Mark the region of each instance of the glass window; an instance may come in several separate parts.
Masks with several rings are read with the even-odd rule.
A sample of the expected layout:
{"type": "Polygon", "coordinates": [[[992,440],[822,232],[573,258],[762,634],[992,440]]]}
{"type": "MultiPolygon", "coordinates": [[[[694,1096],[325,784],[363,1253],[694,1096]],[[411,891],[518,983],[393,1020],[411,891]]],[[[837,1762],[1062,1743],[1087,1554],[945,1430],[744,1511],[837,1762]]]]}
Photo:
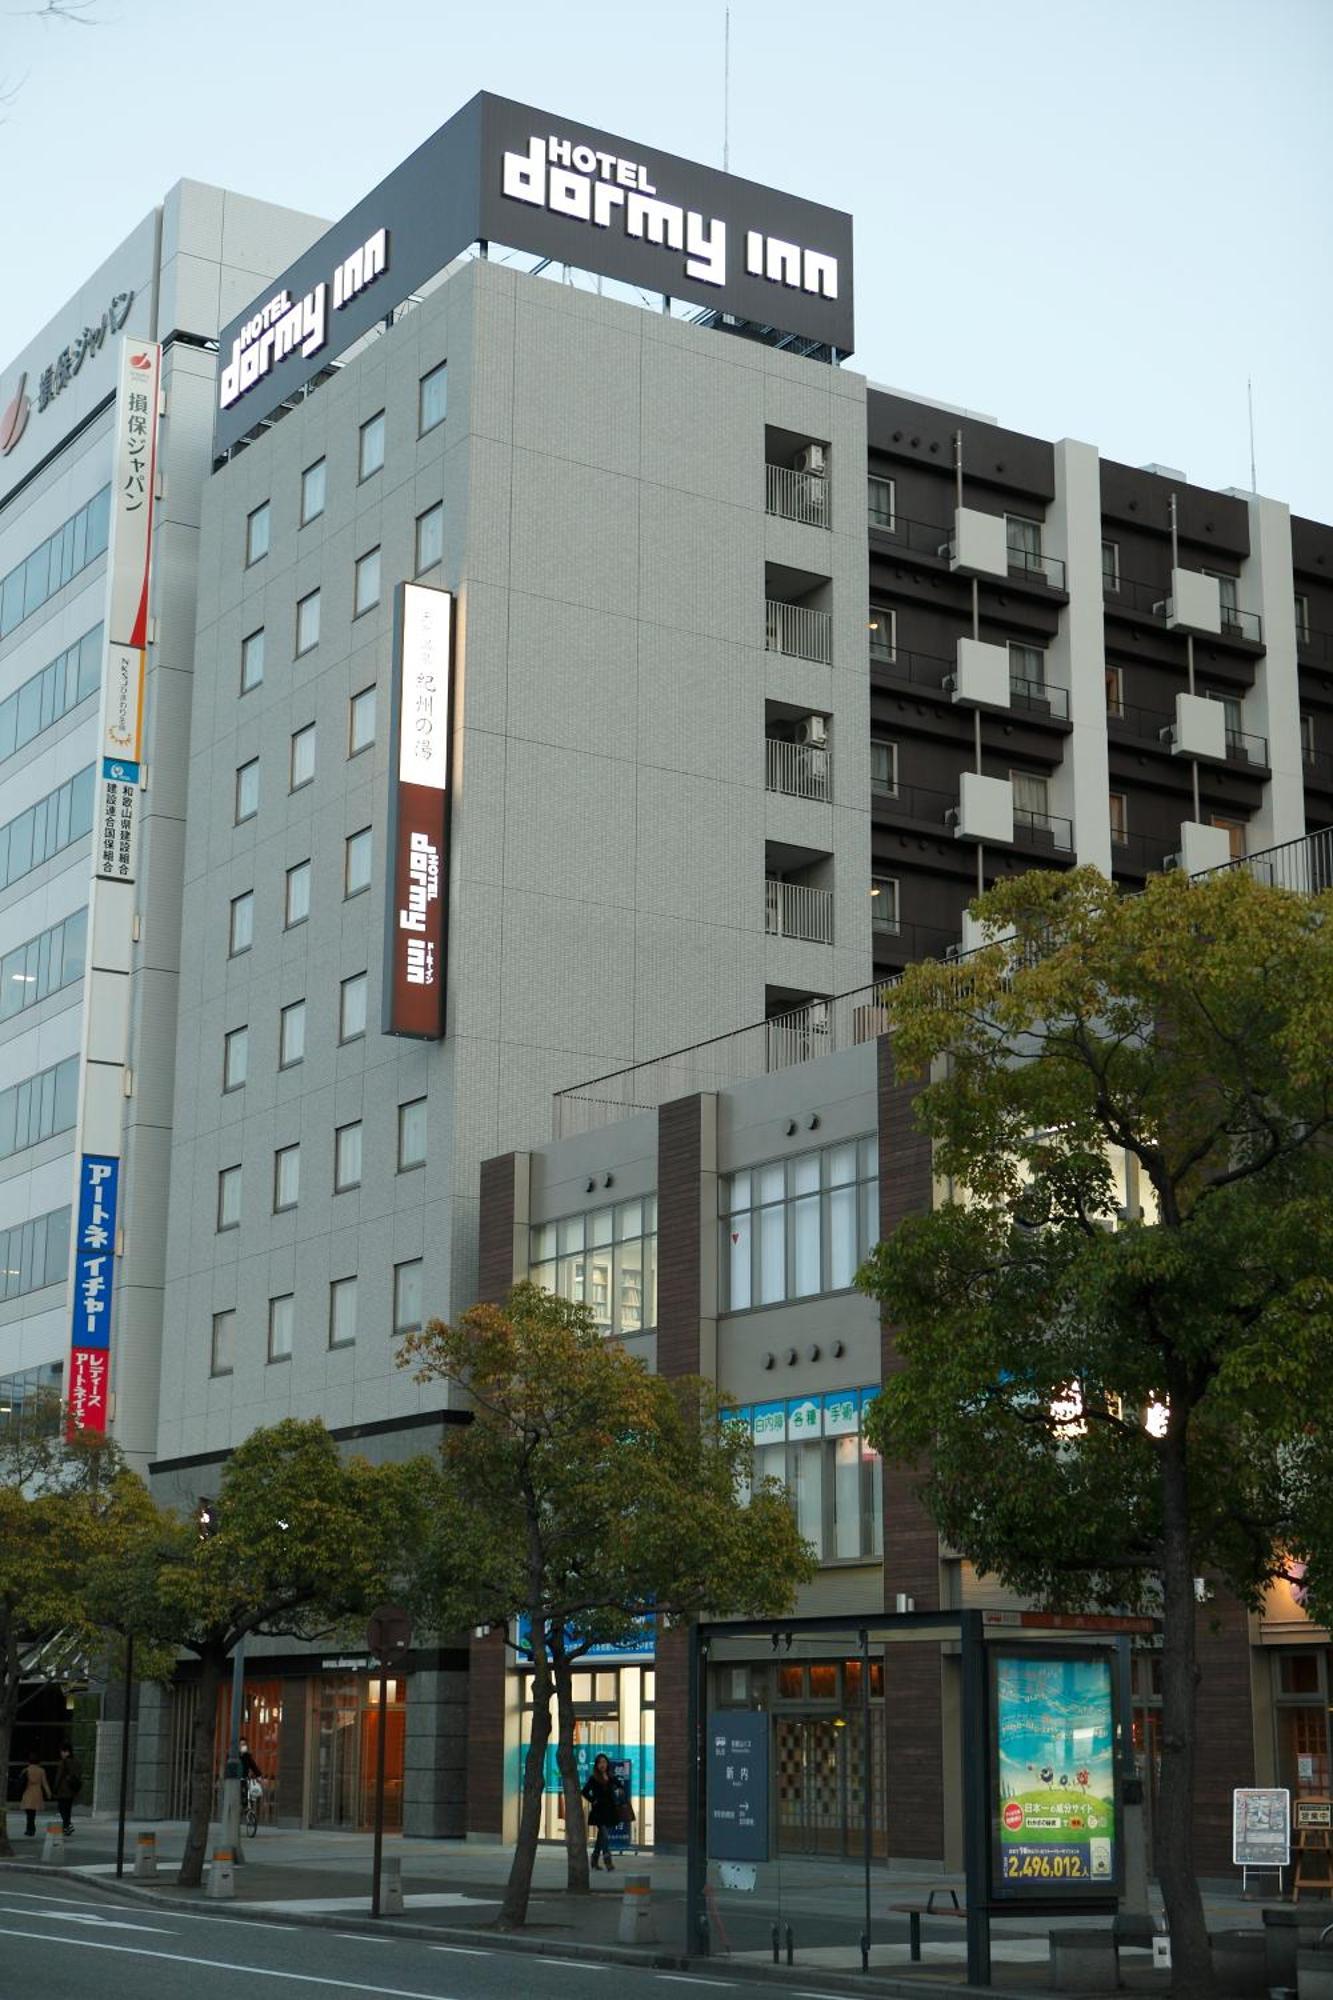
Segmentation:
{"type": "Polygon", "coordinates": [[[1127,795],[1122,792],[1111,791],[1108,796],[1111,841],[1116,844],[1125,844],[1128,838],[1127,817],[1127,795]]]}
{"type": "Polygon", "coordinates": [[[306,1004],[303,999],[284,1007],[280,1013],[280,1031],[279,1068],[286,1069],[299,1063],[304,1059],[305,1046],[306,1004]]]}
{"type": "Polygon", "coordinates": [[[423,1097],[400,1105],[398,1112],[398,1168],[400,1172],[424,1165],[426,1157],[426,1123],[427,1099],[423,1097]]]}
{"type": "Polygon", "coordinates": [[[225,1034],[224,1040],[223,1091],[231,1091],[243,1087],[247,1079],[248,1067],[248,1027],[243,1026],[225,1034]]]}
{"type": "Polygon", "coordinates": [[[264,677],[264,629],[260,628],[243,639],[241,649],[240,690],[243,694],[262,684],[264,677]]]}
{"type": "Polygon", "coordinates": [[[0,1020],[8,1020],[83,977],[88,913],[85,907],[31,939],[18,944],[0,958],[0,1020]]]}
{"type": "Polygon", "coordinates": [[[1246,831],[1245,822],[1225,816],[1211,815],[1210,824],[1224,830],[1228,833],[1230,858],[1234,860],[1244,859],[1246,851],[1246,831]]]}
{"type": "Polygon", "coordinates": [[[1299,719],[1300,733],[1303,760],[1307,763],[1317,762],[1317,752],[1315,726],[1315,719],[1312,713],[1302,712],[1299,719]]]}
{"type": "Polygon", "coordinates": [[[596,1325],[607,1333],[626,1336],[656,1325],[656,1198],[646,1197],[532,1227],[529,1236],[529,1274],[534,1282],[559,1296],[590,1306],[596,1325]]]}
{"type": "Polygon", "coordinates": [[[344,1043],[363,1035],[366,1029],[367,1013],[367,975],[363,972],[342,981],[340,991],[340,1041],[344,1043]]]}
{"type": "Polygon", "coordinates": [[[6,1300],[25,1295],[65,1279],[68,1271],[71,1212],[67,1206],[0,1231],[0,1299],[6,1300]]]}
{"type": "Polygon", "coordinates": [[[326,460],[322,458],[304,470],[302,475],[300,517],[300,524],[302,528],[323,514],[326,502],[326,460]]]}
{"type": "MultiPolygon", "coordinates": [[[[874,1393],[873,1389],[854,1389],[817,1396],[775,1402],[748,1416],[755,1435],[754,1478],[774,1478],[786,1486],[802,1534],[822,1561],[867,1561],[882,1556],[882,1466],[864,1433],[865,1410],[874,1393]]],[[[836,1668],[827,1664],[810,1670],[810,1694],[836,1699],[836,1668]]],[[[882,1679],[872,1682],[872,1692],[882,1692],[882,1679]]]]}
{"type": "Polygon", "coordinates": [[[895,525],[895,482],[890,476],[868,475],[867,483],[868,497],[868,518],[871,526],[892,531],[895,525]]]}
{"type": "Polygon", "coordinates": [[[1124,712],[1123,679],[1123,670],[1119,665],[1108,664],[1105,668],[1105,685],[1107,712],[1111,716],[1122,716],[1124,712]]]}
{"type": "Polygon", "coordinates": [[[1008,649],[1011,688],[1019,693],[1040,699],[1045,695],[1047,687],[1046,654],[1043,648],[1011,642],[1008,649]]]}
{"type": "Polygon", "coordinates": [[[366,827],[347,837],[345,844],[345,896],[350,897],[369,889],[371,880],[373,835],[371,828],[366,827]]]}
{"type": "Polygon", "coordinates": [[[295,1207],[299,1199],[300,1163],[300,1147],[298,1143],[274,1151],[274,1211],[278,1212],[295,1207]]]}
{"type": "Polygon", "coordinates": [[[385,454],[385,414],[381,411],[366,421],[359,430],[358,479],[364,481],[382,468],[385,454]]]}
{"type": "Polygon", "coordinates": [[[238,767],[235,774],[235,823],[240,824],[256,815],[259,804],[259,761],[256,757],[238,767]]]}
{"type": "Polygon", "coordinates": [[[871,776],[872,790],[886,796],[896,796],[898,789],[898,743],[882,740],[871,740],[871,776]]]}
{"type": "Polygon", "coordinates": [[[268,1323],[268,1361],[272,1363],[290,1359],[292,1354],[294,1326],[294,1295],[288,1294],[270,1297],[268,1323]]]}
{"type": "Polygon", "coordinates": [[[1104,539],[1101,544],[1103,587],[1105,592],[1110,593],[1117,592],[1120,587],[1120,552],[1118,542],[1104,539]]]}
{"type": "Polygon", "coordinates": [[[265,501],[247,515],[245,557],[247,566],[256,562],[269,553],[270,541],[270,503],[265,501]]]}
{"type": "Polygon", "coordinates": [[[877,876],[872,878],[870,891],[872,928],[878,931],[895,934],[899,932],[899,883],[897,879],[877,876]]]}
{"type": "Polygon", "coordinates": [[[878,1238],[878,1190],[876,1141],[872,1138],[821,1149],[720,1177],[724,1311],[739,1312],[788,1299],[849,1288],[860,1265],[878,1238]]]}
{"type": "Polygon", "coordinates": [[[355,563],[353,616],[359,616],[378,604],[380,599],[381,579],[380,549],[376,547],[359,557],[355,563]]]}
{"type": "Polygon", "coordinates": [[[0,762],[16,753],[100,687],[103,629],[100,625],[84,635],[0,702],[0,762]]]}
{"type": "Polygon", "coordinates": [[[217,1226],[218,1231],[239,1227],[241,1216],[242,1170],[239,1164],[220,1170],[218,1177],[217,1226]]]}
{"type": "Polygon", "coordinates": [[[311,882],[311,862],[304,861],[286,870],[285,907],[285,927],[290,928],[308,919],[310,908],[311,882]]]}
{"type": "Polygon", "coordinates": [[[354,1276],[333,1281],[330,1286],[329,1347],[339,1347],[349,1345],[355,1341],[357,1329],[357,1281],[354,1276]]]}
{"type": "Polygon", "coordinates": [[[234,956],[250,949],[253,942],[254,895],[252,891],[247,891],[232,899],[230,905],[229,944],[229,955],[234,956]]]}
{"type": "Polygon", "coordinates": [[[316,762],[316,725],[312,722],[292,734],[290,748],[290,789],[294,791],[313,781],[316,762]]]}
{"type": "Polygon", "coordinates": [[[215,1376],[231,1375],[234,1365],[235,1329],[236,1314],[233,1309],[212,1315],[211,1374],[215,1376]]]}
{"type": "Polygon", "coordinates": [[[1048,781],[1044,775],[1011,770],[1010,779],[1013,795],[1013,808],[1016,819],[1020,817],[1029,823],[1043,822],[1048,814],[1048,781]]]}
{"type": "Polygon", "coordinates": [[[108,536],[110,489],[106,486],[0,581],[0,639],[6,636],[76,575],[106,551],[108,536]]]}
{"type": "Polygon", "coordinates": [[[1296,634],[1298,643],[1308,644],[1311,636],[1308,595],[1296,594],[1294,601],[1296,634]]]}
{"type": "Polygon", "coordinates": [[[421,1328],[422,1320],[422,1260],[416,1259],[397,1264],[394,1271],[394,1312],[393,1329],[395,1333],[403,1333],[421,1328]]]}
{"type": "Polygon", "coordinates": [[[335,1159],[334,1192],[343,1192],[360,1186],[362,1171],[362,1123],[358,1121],[339,1127],[335,1134],[335,1159]]]}
{"type": "Polygon", "coordinates": [[[442,503],[438,503],[417,517],[415,541],[415,574],[419,575],[440,563],[443,555],[444,531],[444,511],[442,503]]]}
{"type": "Polygon", "coordinates": [[[419,434],[424,435],[445,419],[447,412],[447,363],[442,362],[421,378],[419,386],[419,434]]]}
{"type": "Polygon", "coordinates": [[[320,633],[320,592],[318,588],[299,600],[296,609],[296,641],[295,650],[298,657],[312,649],[318,644],[320,633]]]}
{"type": "Polygon", "coordinates": [[[868,615],[869,649],[872,662],[892,662],[896,656],[896,611],[890,608],[871,604],[868,615]]]}
{"type": "Polygon", "coordinates": [[[359,691],[351,697],[349,708],[349,755],[355,755],[372,745],[375,740],[376,716],[376,689],[372,686],[359,691]]]}
{"type": "Polygon", "coordinates": [[[1042,572],[1042,525],[1040,521],[1016,515],[1005,514],[1008,567],[1033,572],[1042,572]]]}
{"type": "Polygon", "coordinates": [[[0,828],[0,888],[14,882],[92,829],[93,769],[90,765],[0,828]]]}

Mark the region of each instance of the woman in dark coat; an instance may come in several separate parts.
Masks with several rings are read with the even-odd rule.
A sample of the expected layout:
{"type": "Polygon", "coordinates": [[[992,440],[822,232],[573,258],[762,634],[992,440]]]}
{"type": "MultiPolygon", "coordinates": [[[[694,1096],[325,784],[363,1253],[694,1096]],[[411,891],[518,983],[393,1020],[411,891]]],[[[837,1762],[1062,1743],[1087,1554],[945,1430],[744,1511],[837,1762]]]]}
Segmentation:
{"type": "Polygon", "coordinates": [[[609,1837],[611,1829],[620,1824],[628,1804],[628,1793],[622,1781],[612,1773],[609,1760],[603,1752],[595,1758],[592,1771],[581,1792],[589,1807],[588,1820],[596,1832],[591,1864],[594,1869],[601,1863],[609,1873],[613,1871],[609,1837]]]}

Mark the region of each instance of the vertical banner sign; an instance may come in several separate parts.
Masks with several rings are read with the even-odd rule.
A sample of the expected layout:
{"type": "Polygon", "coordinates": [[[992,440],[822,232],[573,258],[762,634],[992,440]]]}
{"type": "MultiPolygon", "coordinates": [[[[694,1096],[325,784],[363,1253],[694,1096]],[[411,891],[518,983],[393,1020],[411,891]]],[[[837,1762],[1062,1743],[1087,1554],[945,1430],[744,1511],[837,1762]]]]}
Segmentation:
{"type": "Polygon", "coordinates": [[[451,751],[451,684],[454,599],[449,591],[407,583],[398,586],[395,607],[391,705],[390,781],[382,1025],[385,1034],[436,1040],[444,1036],[447,959],[448,816],[451,751]]]}
{"type": "Polygon", "coordinates": [[[142,757],[144,686],[150,627],[149,599],[151,548],[157,469],[161,350],[157,344],[129,338],[122,344],[114,415],[106,610],[89,926],[90,954],[85,978],[75,1228],[71,1275],[71,1347],[66,1399],[72,1424],[104,1433],[111,1413],[111,1322],[120,1188],[123,1104],[128,1048],[109,1046],[108,1021],[130,1015],[115,988],[128,980],[135,913],[139,805],[145,776],[142,757]]]}
{"type": "Polygon", "coordinates": [[[1064,1894],[1115,1893],[1121,1875],[1114,1757],[1115,1727],[1112,1660],[1106,1652],[1044,1650],[1039,1653],[994,1653],[991,1662],[993,1768],[992,1839],[992,1885],[997,1897],[1044,1900],[1064,1894]]]}
{"type": "Polygon", "coordinates": [[[709,1716],[706,1777],[707,1819],[707,1853],[711,1859],[761,1863],[769,1860],[769,1714],[752,1711],[721,1710],[709,1716]]]}

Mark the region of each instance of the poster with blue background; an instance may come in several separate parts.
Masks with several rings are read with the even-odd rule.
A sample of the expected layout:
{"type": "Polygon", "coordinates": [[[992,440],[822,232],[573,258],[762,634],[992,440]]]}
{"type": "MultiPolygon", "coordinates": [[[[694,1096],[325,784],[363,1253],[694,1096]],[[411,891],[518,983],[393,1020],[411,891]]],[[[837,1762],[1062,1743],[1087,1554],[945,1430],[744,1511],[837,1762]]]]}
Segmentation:
{"type": "Polygon", "coordinates": [[[1001,1895],[1048,1894],[1061,1888],[1113,1894],[1118,1880],[1113,1683],[1111,1662],[1105,1654],[1087,1653],[1079,1657],[997,1653],[992,1659],[996,1792],[993,1824],[994,1888],[1001,1895]]]}

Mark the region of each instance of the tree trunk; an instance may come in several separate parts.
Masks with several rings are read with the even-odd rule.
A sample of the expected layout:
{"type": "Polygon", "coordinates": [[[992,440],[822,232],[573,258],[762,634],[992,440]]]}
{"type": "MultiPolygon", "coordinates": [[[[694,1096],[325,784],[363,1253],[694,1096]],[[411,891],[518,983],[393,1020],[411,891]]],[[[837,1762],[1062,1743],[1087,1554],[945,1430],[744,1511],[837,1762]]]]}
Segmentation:
{"type": "Polygon", "coordinates": [[[1163,1624],[1161,1765],[1156,1820],[1158,1871],[1171,1939],[1174,1994],[1201,2000],[1215,1991],[1211,1951],[1194,1861],[1193,1821],[1198,1669],[1196,1656],[1194,1570],[1189,1517],[1189,1486],[1182,1415],[1182,1435],[1167,1435],[1162,1464],[1163,1540],[1162,1609],[1163,1624]]]}
{"type": "Polygon", "coordinates": [[[190,1817],[185,1848],[177,1879],[179,1886],[196,1887],[200,1884],[207,1847],[215,1783],[214,1756],[218,1695],[223,1679],[227,1655],[221,1647],[213,1647],[200,1655],[201,1667],[193,1731],[191,1767],[190,1817]]]}
{"type": "Polygon", "coordinates": [[[544,1785],[546,1751],[550,1736],[551,1673],[546,1653],[544,1622],[535,1617],[532,1622],[534,1664],[533,1687],[532,1734],[525,1758],[523,1790],[516,1847],[497,1925],[502,1930],[521,1927],[525,1922],[538,1841],[544,1785]]]}
{"type": "Polygon", "coordinates": [[[553,1677],[557,1697],[558,1731],[557,1759],[564,1807],[567,1866],[567,1891],[577,1894],[590,1894],[589,1853],[585,1810],[580,1788],[574,1739],[575,1719],[572,1689],[572,1664],[562,1651],[557,1651],[553,1664],[553,1677]]]}

